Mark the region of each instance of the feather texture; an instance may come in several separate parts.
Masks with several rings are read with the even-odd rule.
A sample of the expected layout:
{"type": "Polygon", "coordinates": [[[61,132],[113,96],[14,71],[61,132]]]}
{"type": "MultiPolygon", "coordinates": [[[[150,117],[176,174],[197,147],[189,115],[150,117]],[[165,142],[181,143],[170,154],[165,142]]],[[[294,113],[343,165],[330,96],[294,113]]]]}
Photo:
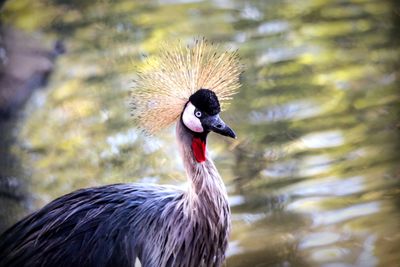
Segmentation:
{"type": "Polygon", "coordinates": [[[152,134],[168,126],[178,118],[182,111],[184,106],[192,94],[201,88],[212,90],[217,96],[223,106],[237,91],[240,86],[239,80],[239,76],[241,72],[238,56],[236,51],[222,51],[218,46],[211,44],[204,39],[194,41],[194,45],[185,47],[180,44],[172,46],[164,45],[160,55],[148,60],[141,69],[139,73],[132,92],[131,100],[132,116],[136,121],[138,126],[142,128],[145,132],[152,134]]]}
{"type": "Polygon", "coordinates": [[[82,189],[60,197],[16,224],[0,236],[0,267],[70,267],[74,266],[87,267],[134,267],[137,256],[143,267],[220,267],[225,259],[225,251],[227,247],[230,228],[230,213],[225,186],[212,160],[208,157],[204,163],[197,163],[190,146],[192,136],[179,121],[177,127],[181,152],[190,183],[188,189],[184,190],[169,186],[142,184],[118,184],[99,187],[82,189]]]}

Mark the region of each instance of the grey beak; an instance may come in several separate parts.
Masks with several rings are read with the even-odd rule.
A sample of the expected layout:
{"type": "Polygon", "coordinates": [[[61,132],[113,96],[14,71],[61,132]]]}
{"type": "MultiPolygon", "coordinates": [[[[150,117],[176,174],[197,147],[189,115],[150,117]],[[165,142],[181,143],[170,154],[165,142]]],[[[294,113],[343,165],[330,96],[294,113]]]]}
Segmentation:
{"type": "Polygon", "coordinates": [[[236,138],[236,135],[232,129],[227,125],[225,123],[219,116],[218,113],[217,115],[211,116],[208,117],[202,120],[202,124],[204,125],[207,130],[212,131],[219,134],[233,138],[236,138]]]}

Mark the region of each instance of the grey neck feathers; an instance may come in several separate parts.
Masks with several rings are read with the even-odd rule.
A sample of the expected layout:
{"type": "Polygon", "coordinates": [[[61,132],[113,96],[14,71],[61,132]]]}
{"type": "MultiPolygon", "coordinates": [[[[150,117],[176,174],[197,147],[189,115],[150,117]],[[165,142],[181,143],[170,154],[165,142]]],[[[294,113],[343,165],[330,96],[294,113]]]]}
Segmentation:
{"type": "Polygon", "coordinates": [[[191,213],[196,212],[205,213],[209,217],[211,216],[218,220],[221,216],[220,211],[227,207],[227,195],[225,186],[213,162],[207,152],[206,157],[206,161],[199,163],[196,160],[193,153],[192,148],[193,133],[188,130],[179,119],[176,127],[176,131],[180,152],[182,157],[188,180],[188,189],[185,196],[186,200],[186,212],[191,213]]]}
{"type": "Polygon", "coordinates": [[[200,163],[196,161],[192,149],[193,133],[188,130],[179,119],[176,129],[178,142],[180,151],[186,171],[188,180],[188,188],[183,194],[179,202],[171,206],[172,210],[166,209],[170,215],[175,215],[177,221],[172,224],[168,224],[166,231],[170,231],[164,251],[164,255],[161,257],[159,262],[148,266],[213,267],[217,267],[222,266],[225,257],[225,253],[228,243],[228,238],[230,230],[230,209],[228,203],[226,190],[222,180],[217,170],[210,157],[206,156],[206,160],[200,163]],[[182,214],[177,213],[177,207],[180,207],[182,214]]]}

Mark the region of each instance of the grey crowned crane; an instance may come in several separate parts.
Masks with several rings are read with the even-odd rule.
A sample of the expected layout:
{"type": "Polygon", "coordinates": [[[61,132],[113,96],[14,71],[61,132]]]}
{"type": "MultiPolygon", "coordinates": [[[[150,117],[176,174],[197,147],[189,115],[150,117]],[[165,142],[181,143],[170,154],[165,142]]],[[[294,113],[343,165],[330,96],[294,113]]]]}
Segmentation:
{"type": "Polygon", "coordinates": [[[228,101],[239,87],[240,66],[235,52],[223,51],[204,40],[198,40],[191,46],[183,47],[179,45],[168,47],[157,58],[150,60],[139,74],[132,95],[132,114],[139,127],[152,135],[176,121],[176,134],[180,153],[182,157],[189,184],[185,190],[170,186],[130,183],[132,184],[117,184],[81,189],[60,197],[17,223],[0,236],[0,267],[34,266],[55,267],[71,266],[90,267],[115,267],[134,266],[137,257],[144,267],[159,267],[165,266],[178,267],[221,266],[224,260],[230,229],[230,209],[228,204],[226,188],[217,170],[206,149],[207,136],[211,131],[226,136],[235,138],[235,134],[220,118],[220,103],[228,101]]]}

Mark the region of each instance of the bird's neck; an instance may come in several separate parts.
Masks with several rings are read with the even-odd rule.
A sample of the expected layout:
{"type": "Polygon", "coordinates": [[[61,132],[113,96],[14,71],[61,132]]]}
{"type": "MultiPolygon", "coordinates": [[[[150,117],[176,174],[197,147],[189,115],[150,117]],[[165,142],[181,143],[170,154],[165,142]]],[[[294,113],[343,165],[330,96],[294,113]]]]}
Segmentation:
{"type": "Polygon", "coordinates": [[[180,151],[189,182],[189,187],[187,193],[188,199],[195,204],[198,202],[211,201],[226,202],[227,195],[225,186],[213,162],[209,156],[206,147],[206,134],[202,135],[197,135],[185,127],[181,120],[179,120],[176,129],[180,151]]]}

